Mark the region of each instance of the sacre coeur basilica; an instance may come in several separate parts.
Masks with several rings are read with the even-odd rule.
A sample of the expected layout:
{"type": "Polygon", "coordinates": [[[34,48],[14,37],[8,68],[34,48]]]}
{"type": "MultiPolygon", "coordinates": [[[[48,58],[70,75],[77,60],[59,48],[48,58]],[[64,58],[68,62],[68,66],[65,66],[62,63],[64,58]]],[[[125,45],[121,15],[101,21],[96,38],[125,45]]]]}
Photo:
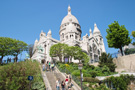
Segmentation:
{"type": "MultiPolygon", "coordinates": [[[[103,38],[96,24],[94,24],[94,27],[93,34],[91,28],[89,31],[90,36],[89,37],[87,33],[81,40],[81,36],[82,32],[81,27],[77,19],[74,15],[73,16],[71,12],[71,8],[72,7],[68,6],[68,12],[66,16],[63,19],[61,23],[59,32],[60,40],[55,40],[57,39],[52,38],[52,33],[50,29],[47,34],[47,36],[45,32],[41,31],[40,35],[40,39],[38,41],[36,38],[33,49],[33,54],[32,59],[38,60],[40,63],[42,59],[44,59],[48,61],[51,61],[52,59],[49,54],[50,47],[55,44],[60,43],[64,43],[69,45],[70,46],[78,46],[85,52],[90,56],[90,61],[91,63],[98,62],[99,60],[99,56],[100,56],[102,52],[106,52],[105,49],[103,38]]],[[[74,58],[73,57],[72,62],[78,62],[78,60],[74,60],[74,58]]],[[[57,56],[56,59],[58,60],[57,56]]],[[[64,61],[64,56],[63,59],[64,61]]]]}

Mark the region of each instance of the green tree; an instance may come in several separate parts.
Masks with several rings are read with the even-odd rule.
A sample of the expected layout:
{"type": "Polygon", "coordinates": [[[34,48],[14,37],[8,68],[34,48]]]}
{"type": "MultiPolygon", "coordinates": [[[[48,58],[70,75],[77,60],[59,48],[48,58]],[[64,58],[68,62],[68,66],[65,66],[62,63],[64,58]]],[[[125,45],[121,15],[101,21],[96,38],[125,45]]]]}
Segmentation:
{"type": "Polygon", "coordinates": [[[113,59],[111,55],[109,54],[107,54],[103,52],[102,54],[101,52],[101,56],[99,58],[99,67],[104,67],[105,64],[109,69],[111,72],[115,72],[116,65],[113,63],[113,59]]]}
{"type": "Polygon", "coordinates": [[[12,41],[13,43],[13,39],[6,37],[0,37],[0,57],[1,55],[0,60],[0,64],[2,61],[3,57],[11,54],[11,51],[13,46],[12,41]]]}
{"type": "Polygon", "coordinates": [[[51,57],[59,57],[60,62],[62,62],[62,56],[67,55],[64,53],[66,53],[64,49],[65,49],[69,46],[67,44],[59,43],[58,44],[52,45],[50,49],[50,53],[49,53],[51,57]]]}
{"type": "MultiPolygon", "coordinates": [[[[132,31],[132,35],[134,40],[135,41],[135,31],[132,31]]],[[[133,41],[133,45],[135,45],[135,42],[134,43],[133,41]]]]}
{"type": "Polygon", "coordinates": [[[81,61],[86,65],[88,63],[89,59],[88,55],[84,52],[82,50],[80,47],[76,47],[76,50],[74,54],[74,58],[79,60],[79,63],[81,61]]]}
{"type": "Polygon", "coordinates": [[[72,62],[72,59],[74,56],[76,48],[75,46],[69,46],[69,48],[68,46],[66,50],[65,48],[66,56],[70,58],[69,59],[70,61],[68,62],[72,62]]]}
{"type": "Polygon", "coordinates": [[[15,56],[15,61],[16,63],[18,59],[18,55],[24,51],[28,50],[27,49],[27,44],[25,42],[21,41],[15,39],[12,43],[13,43],[13,47],[12,50],[11,55],[15,56]]]}
{"type": "MultiPolygon", "coordinates": [[[[69,57],[70,62],[72,62],[72,58],[76,57],[80,57],[80,56],[76,54],[80,52],[81,53],[82,51],[80,47],[76,46],[69,46],[64,50],[65,52],[65,56],[68,57],[69,57]]],[[[81,56],[82,56],[83,55],[81,55],[81,56]]]]}
{"type": "Polygon", "coordinates": [[[33,44],[29,44],[31,45],[28,45],[27,50],[28,53],[30,58],[32,57],[33,53],[33,44]]]}
{"type": "Polygon", "coordinates": [[[112,76],[104,80],[106,82],[109,84],[109,88],[111,88],[111,81],[113,85],[116,89],[117,90],[127,90],[128,86],[129,85],[130,85],[132,81],[135,81],[134,76],[132,75],[127,75],[129,74],[125,75],[120,75],[120,77],[116,77],[112,76]]]}
{"type": "Polygon", "coordinates": [[[135,31],[132,31],[132,35],[135,39],[135,31]]]}
{"type": "Polygon", "coordinates": [[[129,44],[129,42],[130,44],[132,40],[130,39],[128,30],[126,29],[124,25],[122,25],[120,26],[118,22],[114,21],[115,22],[107,26],[110,28],[106,29],[107,34],[106,39],[107,37],[108,46],[110,47],[119,48],[121,52],[122,56],[123,54],[122,47],[129,44]]]}

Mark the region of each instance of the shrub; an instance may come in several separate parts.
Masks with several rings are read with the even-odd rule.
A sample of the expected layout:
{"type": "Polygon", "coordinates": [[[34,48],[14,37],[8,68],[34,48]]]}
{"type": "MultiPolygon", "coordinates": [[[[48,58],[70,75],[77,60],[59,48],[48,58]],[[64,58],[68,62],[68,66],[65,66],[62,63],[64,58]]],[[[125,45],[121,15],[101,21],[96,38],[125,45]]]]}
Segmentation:
{"type": "Polygon", "coordinates": [[[115,72],[116,65],[113,63],[113,59],[111,54],[106,54],[104,51],[99,58],[99,67],[103,67],[105,65],[108,67],[111,72],[115,72]]]}
{"type": "Polygon", "coordinates": [[[109,78],[108,78],[104,81],[107,82],[109,87],[111,87],[110,81],[111,83],[112,81],[113,86],[118,90],[127,90],[127,88],[131,81],[135,81],[135,79],[133,75],[129,76],[130,75],[122,75],[119,77],[113,77],[113,76],[109,78]]]}
{"type": "Polygon", "coordinates": [[[88,82],[95,83],[99,83],[99,80],[97,78],[85,77],[83,78],[83,82],[88,82]]]}
{"type": "MultiPolygon", "coordinates": [[[[33,62],[29,60],[28,60],[24,62],[15,63],[11,63],[7,65],[3,66],[0,67],[0,90],[27,90],[29,89],[29,85],[28,76],[33,76],[34,78],[32,82],[31,82],[32,84],[36,82],[43,82],[43,80],[41,76],[39,65],[39,63],[37,62],[33,62]]],[[[44,87],[45,89],[45,86],[44,87]]]]}
{"type": "Polygon", "coordinates": [[[132,49],[127,49],[124,51],[126,55],[130,54],[134,54],[135,52],[135,48],[130,48],[132,49]]]}
{"type": "Polygon", "coordinates": [[[91,78],[95,78],[97,76],[97,72],[93,71],[94,72],[90,72],[90,75],[93,77],[91,78]]]}
{"type": "Polygon", "coordinates": [[[94,90],[112,90],[108,88],[107,88],[105,84],[101,84],[100,86],[95,88],[94,90]]]}
{"type": "Polygon", "coordinates": [[[92,70],[96,68],[95,67],[94,65],[90,65],[90,67],[92,70]]]}
{"type": "Polygon", "coordinates": [[[72,73],[72,75],[79,76],[80,76],[80,71],[78,70],[74,70],[72,73]]]}
{"type": "Polygon", "coordinates": [[[37,90],[45,90],[44,86],[44,82],[35,82],[34,84],[33,82],[32,89],[37,90]]]}

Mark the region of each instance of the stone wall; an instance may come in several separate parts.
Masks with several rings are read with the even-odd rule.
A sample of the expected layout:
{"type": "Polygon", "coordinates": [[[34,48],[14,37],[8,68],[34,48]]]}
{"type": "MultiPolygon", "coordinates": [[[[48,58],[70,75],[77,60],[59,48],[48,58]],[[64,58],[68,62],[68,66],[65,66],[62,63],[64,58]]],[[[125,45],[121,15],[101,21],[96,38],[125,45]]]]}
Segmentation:
{"type": "Polygon", "coordinates": [[[135,72],[135,54],[131,54],[129,55],[123,56],[116,58],[113,59],[113,61],[116,65],[117,66],[116,71],[117,72],[125,71],[128,72],[135,72]]]}

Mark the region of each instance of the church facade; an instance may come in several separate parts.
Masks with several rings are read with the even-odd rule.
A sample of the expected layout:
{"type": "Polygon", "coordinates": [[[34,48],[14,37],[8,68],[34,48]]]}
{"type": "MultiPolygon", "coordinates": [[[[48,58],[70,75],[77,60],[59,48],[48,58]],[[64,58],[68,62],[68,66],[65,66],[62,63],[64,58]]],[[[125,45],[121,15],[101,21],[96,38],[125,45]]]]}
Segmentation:
{"type": "MultiPolygon", "coordinates": [[[[57,39],[52,38],[52,33],[50,29],[47,34],[47,36],[45,32],[41,31],[40,35],[40,39],[38,40],[36,39],[34,44],[33,53],[32,59],[35,59],[39,61],[43,59],[48,60],[46,61],[51,61],[52,59],[49,55],[49,51],[51,46],[58,43],[64,43],[69,45],[70,46],[78,46],[85,52],[90,56],[90,61],[91,63],[98,62],[100,56],[102,52],[105,52],[105,48],[103,38],[96,24],[94,24],[94,29],[92,34],[92,30],[90,28],[89,33],[91,35],[86,34],[81,40],[81,36],[82,32],[81,27],[77,19],[74,15],[71,14],[71,8],[72,7],[68,6],[68,13],[63,19],[61,23],[60,30],[59,29],[60,40],[55,40],[57,39]]],[[[76,62],[76,60],[71,60],[74,62],[76,62]]]]}

